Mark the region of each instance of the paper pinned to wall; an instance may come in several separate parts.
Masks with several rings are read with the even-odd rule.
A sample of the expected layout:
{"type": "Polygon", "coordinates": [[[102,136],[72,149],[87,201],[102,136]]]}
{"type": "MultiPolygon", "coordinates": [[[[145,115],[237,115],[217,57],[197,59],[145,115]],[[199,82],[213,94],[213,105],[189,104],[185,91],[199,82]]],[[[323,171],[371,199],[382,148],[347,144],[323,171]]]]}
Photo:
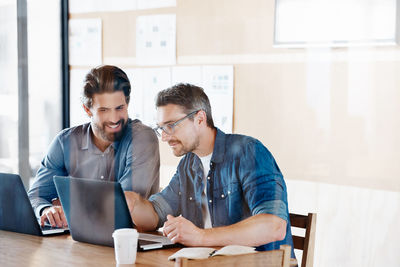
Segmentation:
{"type": "Polygon", "coordinates": [[[89,117],[86,114],[82,106],[81,98],[83,90],[84,80],[86,75],[89,71],[89,69],[71,69],[70,72],[70,126],[76,126],[90,121],[89,117]]]}
{"type": "Polygon", "coordinates": [[[121,11],[136,10],[137,8],[137,0],[114,0],[112,1],[108,0],[101,0],[101,2],[97,4],[97,8],[96,11],[104,11],[108,12],[117,11],[121,11]]]}
{"type": "Polygon", "coordinates": [[[131,102],[128,109],[130,117],[140,119],[145,124],[153,127],[156,123],[156,117],[155,98],[158,92],[171,86],[171,68],[167,67],[160,68],[143,68],[127,69],[126,72],[131,83],[132,92],[131,95],[131,102]]]}
{"type": "Polygon", "coordinates": [[[69,19],[69,50],[70,58],[69,56],[70,65],[87,66],[96,66],[102,64],[102,26],[101,19],[69,19]]]}
{"type": "Polygon", "coordinates": [[[142,119],[144,112],[144,106],[143,73],[143,69],[139,68],[134,68],[130,69],[125,69],[125,71],[130,81],[131,87],[130,104],[129,102],[128,111],[129,117],[133,119],[138,119],[142,120],[142,119]]]}
{"type": "Polygon", "coordinates": [[[176,65],[176,14],[164,14],[162,15],[139,16],[136,21],[136,57],[138,65],[176,65]]]}
{"type": "Polygon", "coordinates": [[[174,85],[180,83],[189,83],[198,86],[202,87],[203,82],[202,77],[202,67],[200,66],[175,66],[177,67],[172,67],[172,84],[174,85]]]}
{"type": "Polygon", "coordinates": [[[170,7],[176,7],[176,0],[115,0],[111,1],[107,0],[69,0],[69,12],[72,14],[84,13],[97,12],[103,12],[124,11],[141,9],[152,9],[170,7]]]}
{"type": "Polygon", "coordinates": [[[107,0],[84,0],[86,1],[78,0],[69,0],[69,13],[74,14],[80,13],[101,12],[105,11],[108,12],[116,11],[120,11],[137,10],[137,0],[115,0],[111,1],[107,0]]]}
{"type": "Polygon", "coordinates": [[[71,14],[78,13],[83,13],[92,12],[96,11],[97,5],[96,6],[97,1],[95,0],[87,0],[83,1],[79,0],[69,0],[69,13],[73,13],[71,14]]]}
{"type": "Polygon", "coordinates": [[[230,66],[203,66],[202,75],[203,82],[202,83],[205,91],[209,98],[211,104],[212,110],[212,114],[215,126],[227,133],[231,133],[233,125],[232,121],[233,115],[233,66],[229,65],[230,66]]]}
{"type": "Polygon", "coordinates": [[[140,9],[146,9],[159,8],[176,6],[176,0],[138,0],[137,8],[140,9]]]}
{"type": "Polygon", "coordinates": [[[156,118],[155,99],[158,92],[171,86],[171,72],[170,68],[167,67],[163,68],[147,68],[143,69],[143,84],[144,106],[142,119],[144,123],[151,126],[155,126],[156,122],[156,118]]]}

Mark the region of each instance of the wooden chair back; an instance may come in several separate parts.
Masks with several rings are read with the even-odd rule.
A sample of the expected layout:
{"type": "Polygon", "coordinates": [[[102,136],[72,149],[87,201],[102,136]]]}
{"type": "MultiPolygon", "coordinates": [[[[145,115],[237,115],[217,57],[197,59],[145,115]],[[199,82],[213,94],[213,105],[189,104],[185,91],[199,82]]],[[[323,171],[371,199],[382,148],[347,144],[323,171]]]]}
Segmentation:
{"type": "Polygon", "coordinates": [[[293,235],[293,241],[294,249],[298,249],[303,251],[301,263],[301,267],[312,267],[313,265],[314,254],[315,240],[316,222],[316,218],[317,214],[315,213],[308,213],[308,215],[304,215],[294,214],[290,213],[290,217],[291,227],[301,228],[305,229],[305,237],[301,236],[293,235]]]}
{"type": "Polygon", "coordinates": [[[215,256],[210,258],[198,260],[190,260],[186,258],[177,258],[175,262],[175,267],[192,267],[205,266],[210,267],[217,266],[234,266],[257,267],[290,267],[291,246],[286,245],[282,245],[279,250],[265,251],[249,254],[229,256],[215,256]]]}

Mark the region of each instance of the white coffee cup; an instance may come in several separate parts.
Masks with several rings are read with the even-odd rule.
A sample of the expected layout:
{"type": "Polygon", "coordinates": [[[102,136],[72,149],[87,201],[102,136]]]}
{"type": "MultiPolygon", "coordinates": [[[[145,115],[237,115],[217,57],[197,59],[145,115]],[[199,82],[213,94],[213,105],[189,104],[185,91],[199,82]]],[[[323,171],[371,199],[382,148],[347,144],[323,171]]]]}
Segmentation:
{"type": "Polygon", "coordinates": [[[136,229],[124,228],[122,229],[118,229],[113,232],[112,236],[114,240],[115,256],[117,264],[134,264],[136,260],[137,248],[138,237],[139,235],[136,229]]]}

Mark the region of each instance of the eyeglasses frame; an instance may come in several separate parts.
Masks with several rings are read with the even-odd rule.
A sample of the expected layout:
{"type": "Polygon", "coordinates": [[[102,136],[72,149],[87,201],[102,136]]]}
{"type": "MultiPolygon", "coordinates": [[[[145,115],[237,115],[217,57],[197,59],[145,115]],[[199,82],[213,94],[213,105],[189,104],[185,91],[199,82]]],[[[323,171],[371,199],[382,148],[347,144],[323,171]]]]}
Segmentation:
{"type": "Polygon", "coordinates": [[[190,117],[194,115],[200,111],[201,109],[200,110],[196,110],[188,114],[182,118],[178,120],[173,123],[166,124],[165,126],[158,126],[152,129],[156,132],[157,136],[161,137],[161,135],[158,131],[160,128],[165,134],[170,135],[174,134],[175,130],[175,127],[181,123],[181,122],[190,117]],[[170,131],[165,129],[166,125],[167,126],[172,130],[170,131]]]}

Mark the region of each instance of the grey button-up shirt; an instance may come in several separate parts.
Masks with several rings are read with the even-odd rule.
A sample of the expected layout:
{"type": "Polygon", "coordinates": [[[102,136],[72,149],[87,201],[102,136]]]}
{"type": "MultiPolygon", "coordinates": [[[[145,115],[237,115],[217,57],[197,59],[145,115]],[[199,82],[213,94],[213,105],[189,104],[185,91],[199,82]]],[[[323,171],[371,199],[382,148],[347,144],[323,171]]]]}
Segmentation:
{"type": "Polygon", "coordinates": [[[129,120],[125,133],[121,140],[112,144],[103,152],[96,147],[92,140],[90,123],[63,130],[57,135],[50,146],[47,154],[42,161],[34,182],[28,193],[30,200],[35,211],[36,216],[40,217],[40,212],[44,207],[51,206],[51,200],[58,197],[53,180],[54,175],[65,176],[112,181],[117,181],[121,183],[123,190],[130,191],[134,191],[146,198],[159,191],[159,167],[160,161],[158,140],[154,132],[151,128],[144,125],[138,120],[129,120]]]}

